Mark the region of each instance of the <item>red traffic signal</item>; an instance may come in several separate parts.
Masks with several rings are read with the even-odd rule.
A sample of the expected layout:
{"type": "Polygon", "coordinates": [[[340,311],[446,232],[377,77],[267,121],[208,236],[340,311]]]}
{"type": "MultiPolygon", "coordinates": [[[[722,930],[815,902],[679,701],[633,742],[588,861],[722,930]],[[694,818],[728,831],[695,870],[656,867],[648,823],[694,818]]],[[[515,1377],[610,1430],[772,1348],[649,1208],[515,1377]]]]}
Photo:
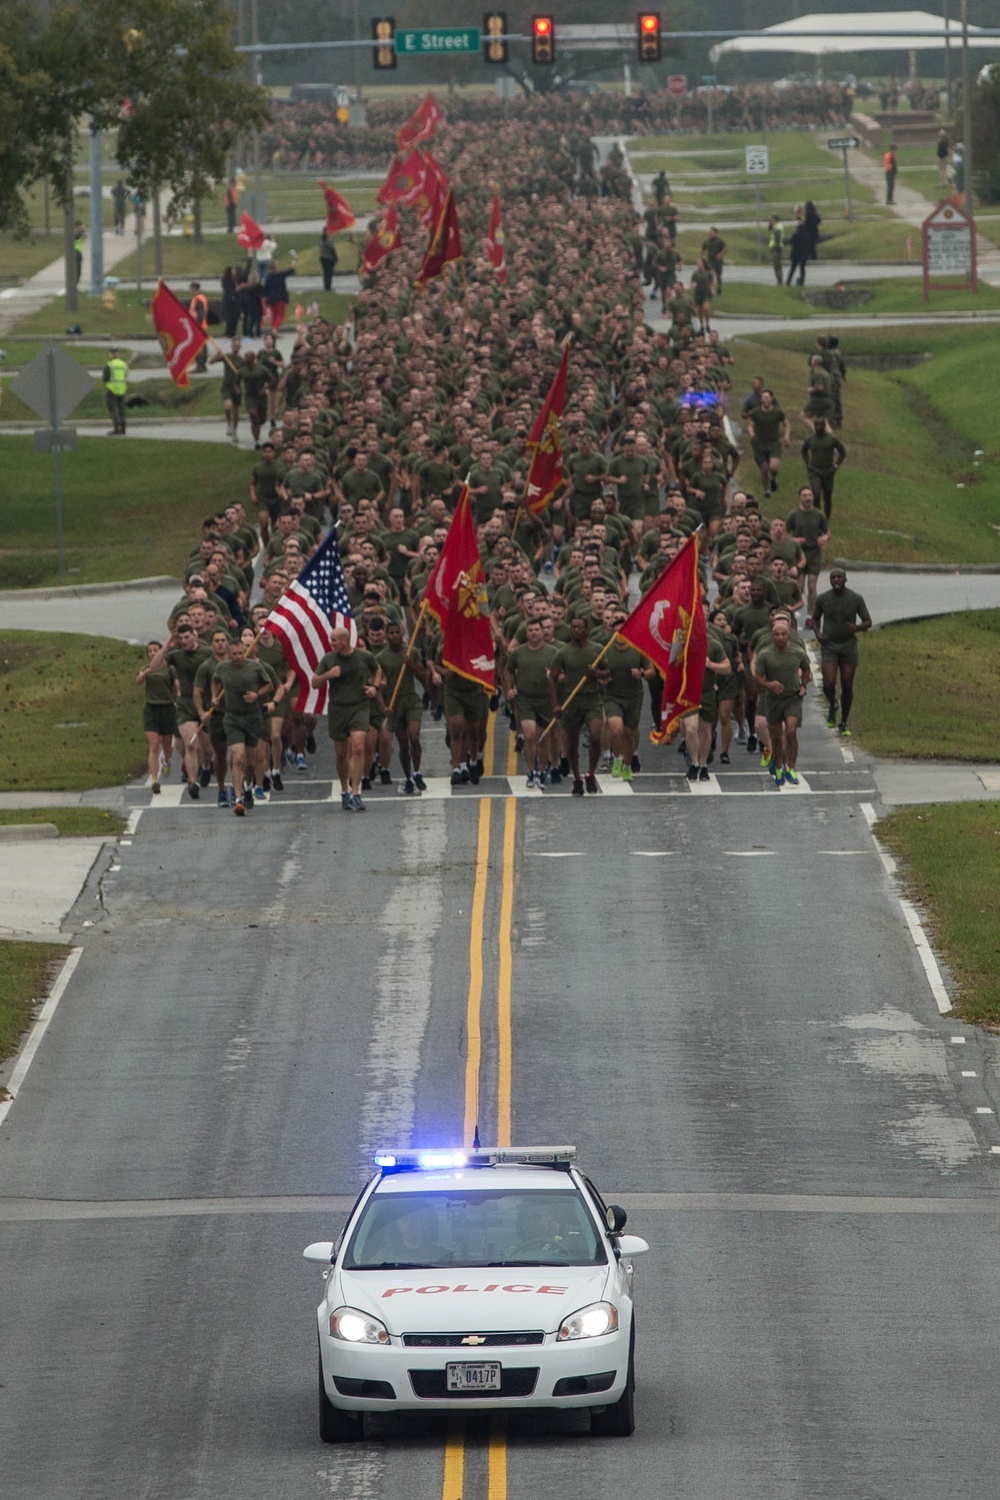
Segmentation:
{"type": "Polygon", "coordinates": [[[554,17],[550,15],[537,15],[532,17],[532,60],[534,64],[550,65],[554,63],[555,47],[555,34],[554,17]]]}
{"type": "Polygon", "coordinates": [[[661,58],[661,20],[659,12],[639,13],[637,25],[638,57],[640,62],[659,62],[661,58]]]}

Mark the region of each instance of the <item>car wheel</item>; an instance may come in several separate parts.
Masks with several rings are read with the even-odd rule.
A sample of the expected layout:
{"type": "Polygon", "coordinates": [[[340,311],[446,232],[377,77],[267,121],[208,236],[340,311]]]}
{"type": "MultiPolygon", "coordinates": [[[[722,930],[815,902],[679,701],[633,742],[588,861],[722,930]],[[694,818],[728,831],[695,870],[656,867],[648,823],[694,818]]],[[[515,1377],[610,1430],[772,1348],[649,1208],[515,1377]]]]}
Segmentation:
{"type": "Polygon", "coordinates": [[[318,1394],[320,1439],[325,1443],[341,1443],[357,1441],[363,1439],[364,1427],[363,1413],[346,1412],[333,1406],[326,1393],[321,1359],[320,1357],[318,1394]]]}
{"type": "Polygon", "coordinates": [[[592,1435],[603,1437],[620,1437],[631,1436],[635,1429],[634,1399],[635,1385],[634,1356],[634,1334],[630,1349],[627,1378],[625,1390],[617,1402],[600,1410],[592,1410],[590,1419],[592,1435]]]}

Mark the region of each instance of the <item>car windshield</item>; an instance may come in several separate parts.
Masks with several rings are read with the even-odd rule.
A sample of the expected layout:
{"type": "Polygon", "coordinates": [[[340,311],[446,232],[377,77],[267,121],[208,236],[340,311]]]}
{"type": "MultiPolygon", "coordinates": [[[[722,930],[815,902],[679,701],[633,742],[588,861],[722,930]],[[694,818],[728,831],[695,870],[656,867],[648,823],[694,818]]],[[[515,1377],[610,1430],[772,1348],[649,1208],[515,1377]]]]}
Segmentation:
{"type": "Polygon", "coordinates": [[[374,1194],[369,1200],[352,1235],[342,1264],[346,1270],[446,1267],[485,1267],[605,1264],[606,1254],[601,1235],[577,1190],[510,1190],[374,1194]]]}

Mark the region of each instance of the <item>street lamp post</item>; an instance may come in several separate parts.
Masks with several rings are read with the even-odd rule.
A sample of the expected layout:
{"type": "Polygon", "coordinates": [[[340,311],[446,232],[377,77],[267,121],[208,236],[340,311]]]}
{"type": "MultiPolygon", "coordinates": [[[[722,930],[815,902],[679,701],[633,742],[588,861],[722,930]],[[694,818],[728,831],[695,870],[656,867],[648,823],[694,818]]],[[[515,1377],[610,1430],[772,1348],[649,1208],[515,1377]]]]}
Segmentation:
{"type": "Polygon", "coordinates": [[[969,51],[968,16],[968,0],[961,0],[962,54],[962,89],[965,189],[965,210],[971,219],[974,213],[973,164],[973,152],[971,110],[971,73],[969,51]]]}

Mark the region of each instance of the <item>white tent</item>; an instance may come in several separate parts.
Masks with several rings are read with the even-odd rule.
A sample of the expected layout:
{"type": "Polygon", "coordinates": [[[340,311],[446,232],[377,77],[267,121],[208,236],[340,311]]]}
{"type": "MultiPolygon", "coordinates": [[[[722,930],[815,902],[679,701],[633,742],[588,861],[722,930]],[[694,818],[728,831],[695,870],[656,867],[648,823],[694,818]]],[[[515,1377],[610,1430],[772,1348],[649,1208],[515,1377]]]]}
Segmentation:
{"type": "MultiPolygon", "coordinates": [[[[736,37],[712,48],[709,55],[713,63],[727,54],[793,53],[817,58],[827,55],[892,51],[943,50],[945,43],[945,24],[942,17],[925,11],[819,14],[803,16],[774,25],[753,36],[736,37]]],[[[983,28],[969,26],[969,48],[1000,50],[1000,36],[982,35],[983,28]]],[[[948,25],[948,38],[953,48],[961,47],[962,31],[959,21],[951,20],[948,25]]]]}

